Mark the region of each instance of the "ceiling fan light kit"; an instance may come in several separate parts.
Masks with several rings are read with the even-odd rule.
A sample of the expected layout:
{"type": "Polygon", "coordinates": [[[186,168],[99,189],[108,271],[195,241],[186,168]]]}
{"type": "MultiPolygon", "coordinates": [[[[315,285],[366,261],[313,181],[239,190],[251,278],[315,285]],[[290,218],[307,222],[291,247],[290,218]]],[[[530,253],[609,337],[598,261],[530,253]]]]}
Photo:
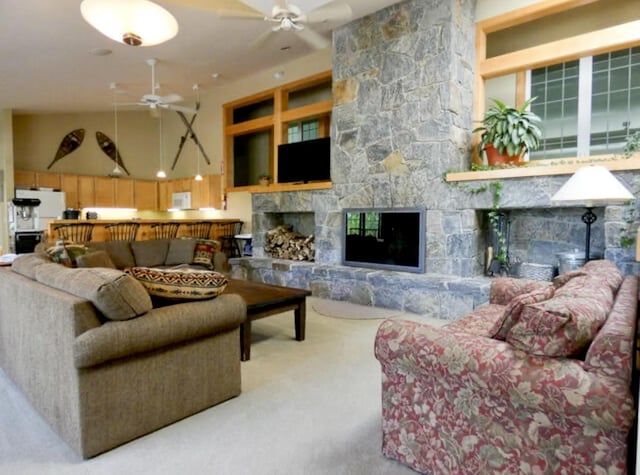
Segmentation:
{"type": "Polygon", "coordinates": [[[147,0],[83,0],[80,7],[83,18],[92,26],[104,35],[115,41],[132,46],[151,46],[160,44],[167,41],[176,36],[178,29],[178,24],[175,18],[166,10],[160,6],[147,0]]]}

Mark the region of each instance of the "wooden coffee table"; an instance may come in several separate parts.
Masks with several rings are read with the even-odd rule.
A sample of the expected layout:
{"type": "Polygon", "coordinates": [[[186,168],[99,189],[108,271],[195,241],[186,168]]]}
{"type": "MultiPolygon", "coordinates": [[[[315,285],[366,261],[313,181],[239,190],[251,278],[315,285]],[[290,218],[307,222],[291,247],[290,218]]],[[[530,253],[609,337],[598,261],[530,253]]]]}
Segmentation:
{"type": "Polygon", "coordinates": [[[303,341],[305,337],[306,309],[306,297],[311,295],[310,291],[306,290],[272,285],[237,279],[230,278],[224,293],[233,293],[238,294],[245,300],[247,307],[247,320],[240,326],[241,360],[246,361],[250,359],[251,334],[251,322],[255,320],[294,309],[295,337],[296,341],[303,341]]]}

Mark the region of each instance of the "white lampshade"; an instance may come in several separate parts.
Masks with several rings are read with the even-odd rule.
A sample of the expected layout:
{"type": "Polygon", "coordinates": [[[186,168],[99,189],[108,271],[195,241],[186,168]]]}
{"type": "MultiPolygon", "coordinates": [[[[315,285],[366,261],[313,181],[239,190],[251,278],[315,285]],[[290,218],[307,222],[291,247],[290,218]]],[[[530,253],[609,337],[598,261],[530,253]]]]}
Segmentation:
{"type": "Polygon", "coordinates": [[[86,21],[104,35],[118,42],[135,46],[153,46],[164,42],[174,37],[178,31],[178,25],[176,19],[166,10],[160,6],[147,0],[83,0],[81,4],[81,14],[86,21]]]}
{"type": "Polygon", "coordinates": [[[624,203],[634,199],[633,194],[604,166],[589,165],[578,169],[571,177],[558,191],[551,199],[553,204],[582,204],[587,207],[592,207],[600,205],[624,203]]]}

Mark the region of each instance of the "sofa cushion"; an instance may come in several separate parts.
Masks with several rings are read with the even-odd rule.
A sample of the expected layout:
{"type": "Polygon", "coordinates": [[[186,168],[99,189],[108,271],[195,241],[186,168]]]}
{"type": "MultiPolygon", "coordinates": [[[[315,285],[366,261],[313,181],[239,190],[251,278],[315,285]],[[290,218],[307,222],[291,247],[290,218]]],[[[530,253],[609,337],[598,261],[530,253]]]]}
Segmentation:
{"type": "Polygon", "coordinates": [[[553,298],[537,303],[525,305],[521,312],[519,321],[514,324],[507,334],[506,340],[514,347],[532,354],[541,356],[564,357],[578,355],[589,345],[606,319],[610,308],[604,303],[595,298],[583,297],[577,298],[557,295],[553,298]]]}
{"type": "Polygon", "coordinates": [[[165,239],[153,240],[135,241],[131,242],[131,246],[135,259],[135,267],[149,267],[160,266],[164,264],[168,252],[169,244],[169,240],[165,239]]]}
{"type": "Polygon", "coordinates": [[[11,270],[35,281],[35,269],[40,265],[53,262],[51,258],[46,254],[36,253],[19,254],[11,265],[11,270]]]}
{"type": "Polygon", "coordinates": [[[178,268],[180,269],[157,269],[142,267],[134,267],[126,270],[146,288],[150,295],[167,299],[194,300],[210,299],[218,296],[225,290],[228,281],[225,275],[213,271],[178,268]]]}
{"type": "Polygon", "coordinates": [[[217,240],[198,239],[196,243],[192,261],[191,263],[202,265],[209,269],[214,269],[215,266],[214,257],[219,244],[217,240]]]}
{"type": "Polygon", "coordinates": [[[127,320],[148,312],[152,307],[151,299],[143,286],[133,278],[120,270],[104,268],[80,268],[72,269],[52,263],[38,266],[35,271],[37,281],[49,286],[69,293],[92,302],[97,309],[109,320],[127,320]]]}
{"type": "Polygon", "coordinates": [[[95,250],[103,250],[107,252],[114,265],[119,269],[135,266],[135,259],[129,241],[106,241],[102,242],[91,242],[89,245],[90,249],[95,250]]]}
{"type": "Polygon", "coordinates": [[[78,257],[76,261],[77,267],[82,268],[88,268],[99,267],[110,268],[115,269],[116,267],[109,255],[106,251],[102,250],[95,250],[87,253],[83,255],[78,257]]]}
{"type": "Polygon", "coordinates": [[[545,286],[526,293],[515,296],[507,305],[502,313],[502,317],[493,334],[493,338],[504,340],[513,326],[520,320],[521,314],[525,306],[547,300],[553,297],[555,290],[553,286],[545,286]]]}
{"type": "Polygon", "coordinates": [[[64,241],[59,241],[53,246],[48,248],[46,252],[53,262],[61,264],[67,267],[77,267],[76,259],[80,256],[89,251],[86,245],[64,241]]]}
{"type": "Polygon", "coordinates": [[[169,244],[167,255],[165,259],[164,265],[170,266],[182,264],[189,264],[193,260],[196,243],[196,239],[172,239],[169,244]]]}
{"type": "Polygon", "coordinates": [[[579,269],[571,270],[559,275],[553,279],[553,284],[555,288],[561,287],[567,283],[572,279],[576,277],[587,275],[587,273],[584,269],[580,268],[579,269]]]}

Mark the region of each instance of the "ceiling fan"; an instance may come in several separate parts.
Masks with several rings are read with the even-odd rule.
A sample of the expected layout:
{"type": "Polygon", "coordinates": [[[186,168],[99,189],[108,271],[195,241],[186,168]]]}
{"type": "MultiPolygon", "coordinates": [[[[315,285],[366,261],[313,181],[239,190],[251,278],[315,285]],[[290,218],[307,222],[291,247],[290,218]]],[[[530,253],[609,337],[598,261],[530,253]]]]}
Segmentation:
{"type": "Polygon", "coordinates": [[[252,46],[261,46],[271,39],[274,34],[283,31],[289,31],[296,34],[315,49],[322,49],[329,46],[330,41],[308,25],[313,24],[346,21],[352,18],[352,9],[347,3],[339,0],[328,3],[308,12],[304,12],[301,8],[287,0],[276,0],[269,14],[260,11],[238,0],[210,0],[206,2],[199,0],[168,0],[172,3],[195,7],[212,9],[223,17],[242,19],[259,20],[273,23],[272,27],[266,31],[252,42],[252,46]]]}
{"type": "Polygon", "coordinates": [[[135,105],[145,106],[149,107],[152,115],[156,116],[160,114],[158,108],[161,108],[173,110],[191,114],[195,114],[197,110],[193,108],[186,107],[175,104],[175,102],[179,102],[184,100],[183,97],[177,94],[170,94],[163,96],[158,95],[156,92],[159,86],[156,80],[155,67],[158,59],[152,58],[145,61],[151,68],[151,93],[143,95],[139,102],[135,103],[135,105]]]}

